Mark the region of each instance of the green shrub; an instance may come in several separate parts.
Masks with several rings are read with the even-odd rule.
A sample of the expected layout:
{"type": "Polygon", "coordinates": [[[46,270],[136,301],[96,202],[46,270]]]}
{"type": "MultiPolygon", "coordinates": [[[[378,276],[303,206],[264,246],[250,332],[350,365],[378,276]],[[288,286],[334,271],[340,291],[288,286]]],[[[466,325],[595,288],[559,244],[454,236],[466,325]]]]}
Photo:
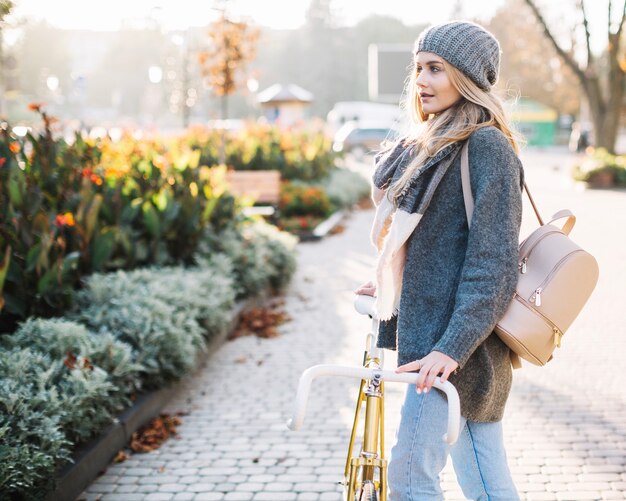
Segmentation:
{"type": "Polygon", "coordinates": [[[18,381],[33,391],[42,391],[47,396],[41,401],[45,404],[40,410],[50,416],[57,416],[59,424],[69,440],[75,443],[83,442],[112,422],[114,416],[130,403],[122,391],[111,383],[108,373],[95,365],[83,356],[68,356],[63,360],[54,360],[47,355],[24,348],[13,348],[2,352],[7,357],[0,365],[0,376],[18,381]]]}
{"type": "Polygon", "coordinates": [[[201,328],[196,320],[176,311],[174,307],[160,300],[146,296],[134,297],[130,295],[123,295],[115,300],[114,304],[100,304],[94,303],[75,314],[74,319],[83,322],[92,329],[112,333],[119,339],[131,345],[133,349],[134,361],[142,366],[142,386],[149,389],[158,388],[185,375],[194,367],[197,354],[202,346],[201,328]]]}
{"type": "MultiPolygon", "coordinates": [[[[61,462],[69,459],[69,443],[61,429],[60,415],[56,413],[54,394],[33,384],[11,378],[0,372],[0,499],[33,499],[50,489],[54,481],[54,471],[61,462]]],[[[26,365],[38,366],[37,360],[30,360],[26,365]]],[[[24,361],[30,356],[22,354],[20,358],[24,361]]],[[[14,351],[10,354],[20,356],[19,352],[14,351]]]]}
{"type": "Polygon", "coordinates": [[[8,346],[27,348],[49,355],[52,360],[61,361],[75,357],[83,357],[89,363],[102,369],[108,374],[114,386],[127,395],[133,394],[137,390],[138,376],[142,366],[132,361],[132,350],[129,345],[118,340],[110,333],[104,333],[97,335],[90,333],[83,325],[64,319],[43,319],[31,318],[20,325],[19,329],[11,336],[3,336],[3,343],[8,346]]]}
{"type": "Polygon", "coordinates": [[[278,290],[284,287],[289,281],[295,270],[296,262],[294,254],[294,250],[297,239],[290,234],[280,231],[273,226],[262,222],[257,222],[242,226],[238,230],[232,227],[227,228],[218,234],[206,232],[204,238],[200,243],[197,254],[200,263],[207,263],[215,260],[216,256],[224,256],[226,263],[217,265],[221,267],[230,265],[233,275],[233,285],[236,289],[236,295],[238,299],[255,294],[268,287],[278,290]]]}
{"type": "Polygon", "coordinates": [[[323,179],[319,182],[319,186],[323,188],[332,204],[336,207],[341,208],[345,208],[350,207],[365,197],[369,196],[371,188],[369,182],[360,174],[350,170],[341,168],[336,168],[331,171],[328,176],[323,179]]]}

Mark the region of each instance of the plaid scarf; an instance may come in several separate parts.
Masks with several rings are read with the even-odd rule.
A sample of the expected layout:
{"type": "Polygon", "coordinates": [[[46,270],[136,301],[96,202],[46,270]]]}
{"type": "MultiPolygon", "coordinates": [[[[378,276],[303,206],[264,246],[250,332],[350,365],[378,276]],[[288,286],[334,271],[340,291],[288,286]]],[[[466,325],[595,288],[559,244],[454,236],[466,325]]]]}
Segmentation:
{"type": "Polygon", "coordinates": [[[385,191],[377,208],[371,231],[371,240],[379,253],[376,271],[376,310],[380,320],[388,320],[398,313],[406,251],[406,242],[417,227],[430,203],[437,187],[459,152],[463,143],[459,142],[452,143],[441,150],[416,171],[401,193],[397,210],[387,196],[387,188],[402,175],[412,160],[414,151],[400,141],[388,155],[377,159],[376,170],[373,176],[375,186],[385,191]],[[417,183],[423,176],[424,182],[417,183]]]}

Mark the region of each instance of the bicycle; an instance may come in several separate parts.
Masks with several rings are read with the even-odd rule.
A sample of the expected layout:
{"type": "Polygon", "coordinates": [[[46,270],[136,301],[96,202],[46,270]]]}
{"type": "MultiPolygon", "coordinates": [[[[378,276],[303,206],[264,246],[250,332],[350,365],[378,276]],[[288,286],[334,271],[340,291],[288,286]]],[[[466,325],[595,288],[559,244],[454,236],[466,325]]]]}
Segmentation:
{"type": "MultiPolygon", "coordinates": [[[[373,296],[359,295],[355,301],[355,308],[359,313],[367,315],[372,319],[372,332],[368,333],[362,367],[352,367],[324,364],[312,366],[303,372],[299,381],[292,417],[286,425],[293,431],[297,431],[303,424],[310,387],[315,377],[334,376],[355,378],[361,380],[344,473],[344,501],[386,501],[387,485],[387,461],[384,454],[384,381],[416,384],[419,373],[399,373],[383,370],[384,354],[382,349],[376,347],[378,328],[378,321],[376,317],[373,296]],[[358,424],[364,402],[365,410],[362,444],[359,454],[353,454],[358,424]]],[[[456,443],[460,429],[460,405],[457,391],[452,384],[436,378],[433,386],[443,391],[446,395],[448,403],[447,432],[442,438],[449,444],[456,443]]]]}

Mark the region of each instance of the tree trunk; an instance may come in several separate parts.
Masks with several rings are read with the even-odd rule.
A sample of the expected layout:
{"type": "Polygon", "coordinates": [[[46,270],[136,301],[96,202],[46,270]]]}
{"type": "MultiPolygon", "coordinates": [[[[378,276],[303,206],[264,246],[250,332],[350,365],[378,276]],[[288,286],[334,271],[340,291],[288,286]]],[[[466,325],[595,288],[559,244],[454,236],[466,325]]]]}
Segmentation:
{"type": "Polygon", "coordinates": [[[224,122],[226,119],[228,111],[227,100],[228,95],[224,94],[221,99],[221,106],[220,117],[222,122],[221,127],[221,137],[219,155],[219,161],[220,165],[225,165],[226,163],[225,145],[226,141],[226,131],[224,122]]]}
{"type": "Polygon", "coordinates": [[[594,134],[594,146],[598,148],[603,148],[614,155],[619,127],[619,122],[621,110],[621,104],[624,93],[624,75],[621,71],[613,74],[608,86],[608,100],[603,99],[599,82],[597,77],[590,77],[585,81],[581,83],[589,104],[594,134]]]}

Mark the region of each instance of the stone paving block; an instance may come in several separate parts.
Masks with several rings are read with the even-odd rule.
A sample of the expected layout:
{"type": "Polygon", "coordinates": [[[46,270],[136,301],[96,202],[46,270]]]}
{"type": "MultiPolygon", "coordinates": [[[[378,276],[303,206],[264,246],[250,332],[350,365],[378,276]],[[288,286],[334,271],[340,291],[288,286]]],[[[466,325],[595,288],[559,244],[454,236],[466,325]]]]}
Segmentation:
{"type": "Polygon", "coordinates": [[[319,500],[322,501],[341,501],[342,497],[342,493],[336,493],[326,492],[321,494],[319,500]]]}
{"type": "Polygon", "coordinates": [[[110,493],[106,494],[97,500],[101,501],[142,501],[147,499],[146,494],[136,493],[125,493],[121,494],[117,493],[110,493]]]}
{"type": "Polygon", "coordinates": [[[596,473],[585,473],[578,475],[578,480],[581,482],[615,482],[620,481],[621,477],[619,473],[601,472],[596,473]]]}
{"type": "Polygon", "coordinates": [[[571,492],[561,492],[557,493],[557,501],[595,501],[601,498],[601,493],[594,491],[573,491],[571,492]]]}
{"type": "Polygon", "coordinates": [[[297,501],[297,493],[293,492],[258,492],[253,496],[253,501],[297,501]]]}
{"type": "Polygon", "coordinates": [[[139,484],[157,484],[174,483],[178,483],[179,477],[168,475],[152,474],[147,476],[143,476],[139,478],[139,484]]]}
{"type": "Polygon", "coordinates": [[[141,484],[137,486],[137,488],[136,492],[139,493],[149,493],[154,492],[158,490],[158,484],[141,484]]]}
{"type": "Polygon", "coordinates": [[[227,482],[224,482],[216,484],[214,490],[227,493],[225,492],[230,492],[235,491],[238,484],[231,483],[227,482]]]}
{"type": "Polygon", "coordinates": [[[253,499],[254,494],[251,492],[228,492],[224,497],[224,501],[248,501],[253,499]]]}
{"type": "Polygon", "coordinates": [[[188,476],[184,476],[179,479],[179,484],[189,484],[198,483],[201,481],[201,477],[198,475],[190,475],[188,476]]]}
{"type": "Polygon", "coordinates": [[[544,492],[546,489],[546,483],[517,483],[516,486],[519,491],[524,492],[544,492]]]}
{"type": "Polygon", "coordinates": [[[319,494],[317,493],[300,493],[299,495],[298,493],[297,501],[319,501],[319,494]]]}
{"type": "Polygon", "coordinates": [[[160,492],[164,492],[175,493],[180,491],[183,490],[183,486],[179,483],[173,483],[171,484],[163,484],[159,485],[158,491],[160,492]]]}
{"type": "Polygon", "coordinates": [[[602,498],[600,499],[605,500],[621,500],[626,499],[626,493],[622,492],[614,491],[610,490],[612,491],[605,491],[601,492],[602,498]]]}
{"type": "Polygon", "coordinates": [[[119,485],[118,485],[115,491],[115,493],[130,493],[134,492],[138,489],[138,485],[134,484],[121,484],[119,485]]]}
{"type": "Polygon", "coordinates": [[[237,484],[234,490],[238,491],[255,492],[262,491],[264,487],[264,484],[256,482],[243,482],[245,483],[237,484]]]}
{"type": "Polygon", "coordinates": [[[578,482],[576,485],[576,489],[588,491],[595,491],[610,490],[611,486],[609,482],[578,482]]]}
{"type": "Polygon", "coordinates": [[[297,492],[309,491],[314,492],[333,492],[337,490],[338,486],[334,483],[320,483],[296,483],[293,489],[297,492]]]}
{"type": "Polygon", "coordinates": [[[144,499],[146,501],[170,501],[174,498],[174,494],[170,492],[156,492],[152,493],[148,493],[144,499]]]}
{"type": "Polygon", "coordinates": [[[111,474],[110,473],[112,472],[108,472],[109,474],[100,476],[96,481],[96,482],[104,484],[109,483],[118,483],[120,476],[111,474]]]}
{"type": "Polygon", "coordinates": [[[528,492],[525,497],[529,501],[557,501],[556,493],[547,492],[528,492]]]}
{"type": "Polygon", "coordinates": [[[200,493],[196,495],[195,494],[194,501],[221,501],[225,499],[225,497],[223,493],[210,492],[206,492],[204,493],[200,493]]]}
{"type": "Polygon", "coordinates": [[[198,482],[200,483],[188,484],[184,486],[184,490],[188,492],[195,492],[199,493],[204,492],[210,492],[215,489],[216,485],[212,483],[206,483],[198,482]]]}
{"type": "MultiPolygon", "coordinates": [[[[257,466],[252,466],[248,467],[240,467],[239,470],[240,473],[246,475],[263,475],[268,473],[269,468],[265,467],[257,466]]],[[[287,469],[283,467],[273,467],[280,469],[281,473],[287,469]]]]}
{"type": "Polygon", "coordinates": [[[282,492],[291,491],[293,490],[293,484],[284,482],[275,481],[270,483],[265,484],[265,491],[278,491],[282,492]]]}
{"type": "Polygon", "coordinates": [[[231,475],[227,477],[227,482],[230,483],[238,484],[239,483],[243,483],[247,481],[251,481],[247,475],[244,475],[239,473],[237,474],[231,475]]]}
{"type": "Polygon", "coordinates": [[[179,492],[174,495],[173,500],[174,501],[191,501],[195,498],[195,493],[187,492],[179,492]]]}
{"type": "Polygon", "coordinates": [[[116,488],[117,484],[110,484],[98,482],[93,484],[89,487],[89,492],[92,493],[109,493],[113,492],[116,488]]]}

